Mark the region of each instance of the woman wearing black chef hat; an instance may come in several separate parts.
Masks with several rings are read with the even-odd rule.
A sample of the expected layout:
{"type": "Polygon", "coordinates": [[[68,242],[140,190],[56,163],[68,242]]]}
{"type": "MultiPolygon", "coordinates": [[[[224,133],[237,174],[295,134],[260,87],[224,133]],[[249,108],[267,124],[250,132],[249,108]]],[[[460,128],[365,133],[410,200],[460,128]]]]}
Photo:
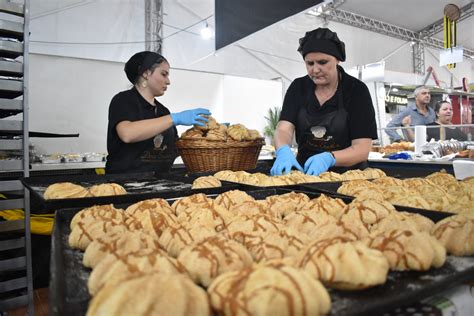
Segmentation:
{"type": "Polygon", "coordinates": [[[354,168],[365,168],[372,141],[377,138],[375,115],[370,94],[366,85],[359,80],[347,74],[339,63],[346,60],[344,43],[339,40],[337,34],[326,28],[319,28],[307,33],[300,41],[298,50],[302,55],[306,66],[307,76],[295,79],[286,92],[279,122],[275,133],[276,159],[271,170],[272,175],[288,173],[293,167],[310,175],[318,175],[334,166],[354,168]],[[298,145],[298,153],[296,158],[289,148],[295,132],[298,145]]]}
{"type": "Polygon", "coordinates": [[[169,77],[170,67],[168,62],[164,57],[157,53],[149,51],[145,51],[134,54],[126,63],[124,70],[128,79],[134,86],[129,90],[123,91],[114,96],[110,104],[107,140],[108,155],[106,165],[106,173],[152,171],[169,171],[177,155],[174,142],[178,139],[176,125],[203,125],[208,120],[200,115],[211,115],[207,109],[198,108],[177,113],[172,113],[154,98],[164,94],[170,82],[169,77]]]}

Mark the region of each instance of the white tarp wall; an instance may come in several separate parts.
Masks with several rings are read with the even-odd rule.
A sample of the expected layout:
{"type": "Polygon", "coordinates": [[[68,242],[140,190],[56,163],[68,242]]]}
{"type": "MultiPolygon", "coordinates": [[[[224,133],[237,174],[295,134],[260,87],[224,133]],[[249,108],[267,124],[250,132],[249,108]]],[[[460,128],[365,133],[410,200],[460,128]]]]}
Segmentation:
{"type": "MultiPolygon", "coordinates": [[[[30,81],[35,84],[30,84],[30,130],[55,133],[80,133],[79,138],[34,138],[30,139],[39,153],[106,152],[108,106],[112,97],[118,92],[131,87],[123,71],[123,63],[33,54],[31,56],[30,81]]],[[[242,123],[248,127],[262,132],[266,124],[264,118],[269,108],[282,103],[282,82],[237,77],[175,69],[171,69],[170,74],[171,85],[164,96],[158,99],[173,112],[181,111],[193,107],[208,107],[219,122],[242,123]]],[[[187,127],[179,127],[181,133],[187,127]]]]}

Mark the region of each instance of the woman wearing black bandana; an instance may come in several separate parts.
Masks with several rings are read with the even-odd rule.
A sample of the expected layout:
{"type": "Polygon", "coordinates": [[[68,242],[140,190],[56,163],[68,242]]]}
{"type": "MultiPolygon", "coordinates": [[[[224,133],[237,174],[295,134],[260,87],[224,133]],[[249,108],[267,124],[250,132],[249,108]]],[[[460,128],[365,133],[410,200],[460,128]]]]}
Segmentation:
{"type": "Polygon", "coordinates": [[[335,33],[326,28],[319,28],[306,33],[305,37],[301,38],[298,50],[302,55],[305,63],[308,75],[294,80],[286,93],[280,118],[275,135],[276,159],[271,171],[272,176],[288,173],[293,167],[310,175],[317,175],[326,171],[333,166],[362,169],[366,167],[366,163],[373,139],[377,138],[375,114],[370,94],[366,85],[359,80],[345,73],[339,63],[345,60],[345,47],[335,33]],[[289,146],[292,142],[294,132],[298,146],[298,153],[296,158],[292,153],[289,146]]]}
{"type": "Polygon", "coordinates": [[[198,108],[177,113],[172,113],[154,98],[164,94],[170,82],[169,77],[170,67],[168,61],[158,53],[148,51],[144,51],[135,54],[126,62],[124,70],[128,79],[134,85],[130,90],[123,91],[114,96],[109,107],[107,143],[108,155],[106,165],[106,173],[136,172],[149,171],[165,172],[170,169],[177,155],[175,142],[178,139],[176,125],[203,125],[208,120],[200,115],[211,115],[207,109],[198,108]]]}

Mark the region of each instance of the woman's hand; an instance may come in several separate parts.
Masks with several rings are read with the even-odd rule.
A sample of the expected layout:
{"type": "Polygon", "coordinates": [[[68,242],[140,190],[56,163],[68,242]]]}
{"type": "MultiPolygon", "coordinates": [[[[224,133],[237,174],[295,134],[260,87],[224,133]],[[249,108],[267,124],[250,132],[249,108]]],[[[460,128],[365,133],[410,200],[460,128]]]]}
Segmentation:
{"type": "Polygon", "coordinates": [[[290,148],[287,144],[279,148],[276,152],[276,159],[270,171],[271,175],[280,175],[289,173],[293,167],[294,167],[303,172],[303,168],[301,166],[297,161],[290,148]]]}
{"type": "Polygon", "coordinates": [[[326,171],[330,168],[335,165],[336,161],[333,155],[329,152],[322,152],[324,153],[317,154],[310,157],[305,163],[304,168],[304,172],[309,175],[318,175],[326,171]]]}
{"type": "Polygon", "coordinates": [[[180,112],[170,114],[174,125],[186,125],[184,126],[195,125],[204,126],[208,119],[201,115],[211,115],[211,113],[208,109],[200,108],[195,109],[187,110],[180,112]]]}

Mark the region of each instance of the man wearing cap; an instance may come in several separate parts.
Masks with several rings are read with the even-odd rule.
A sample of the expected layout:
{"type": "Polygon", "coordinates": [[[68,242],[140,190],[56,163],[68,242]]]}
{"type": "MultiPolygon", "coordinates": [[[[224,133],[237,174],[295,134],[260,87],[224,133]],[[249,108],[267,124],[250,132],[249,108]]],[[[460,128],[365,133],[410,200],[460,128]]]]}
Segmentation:
{"type": "Polygon", "coordinates": [[[119,93],[112,98],[109,108],[109,117],[107,137],[107,143],[108,155],[106,165],[106,173],[138,172],[149,171],[165,172],[170,169],[177,155],[175,142],[178,139],[176,125],[203,125],[208,120],[200,115],[210,115],[210,111],[201,108],[183,111],[178,113],[172,113],[154,98],[164,94],[170,82],[169,77],[170,67],[168,62],[164,57],[157,53],[149,51],[145,51],[134,54],[126,63],[124,70],[128,79],[134,86],[130,89],[119,93]]]}
{"type": "Polygon", "coordinates": [[[364,169],[367,165],[367,160],[372,144],[372,139],[377,139],[377,133],[374,108],[367,86],[359,80],[345,73],[344,69],[338,64],[345,59],[345,44],[337,38],[337,34],[326,28],[319,28],[306,33],[304,37],[300,39],[298,51],[302,54],[307,70],[307,75],[296,79],[292,82],[286,93],[279,122],[275,133],[276,159],[271,170],[271,175],[278,175],[288,173],[293,168],[297,169],[311,175],[318,175],[334,166],[350,169],[364,169]],[[294,133],[298,147],[298,153],[296,158],[290,149],[294,133]]]}

